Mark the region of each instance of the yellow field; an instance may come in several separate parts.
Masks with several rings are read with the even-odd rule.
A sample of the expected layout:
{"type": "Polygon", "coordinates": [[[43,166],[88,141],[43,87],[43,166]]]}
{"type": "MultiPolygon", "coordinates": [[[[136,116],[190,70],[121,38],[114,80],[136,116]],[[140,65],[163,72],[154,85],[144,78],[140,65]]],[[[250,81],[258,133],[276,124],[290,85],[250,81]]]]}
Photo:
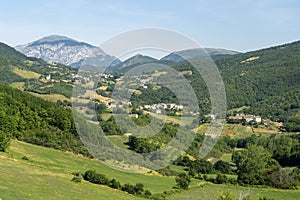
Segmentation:
{"type": "Polygon", "coordinates": [[[64,95],[56,94],[39,94],[31,92],[27,92],[33,95],[44,99],[48,101],[57,102],[58,100],[65,101],[63,100],[70,101],[72,100],[68,98],[67,99],[64,95]]]}
{"type": "Polygon", "coordinates": [[[183,122],[180,120],[173,117],[162,115],[161,115],[154,113],[146,111],[143,111],[148,114],[149,114],[154,117],[160,119],[165,120],[166,122],[178,124],[182,124],[183,122]]]}
{"type": "Polygon", "coordinates": [[[108,86],[102,86],[98,88],[96,88],[104,91],[106,90],[108,86]]]}
{"type": "Polygon", "coordinates": [[[193,74],[191,70],[186,70],[188,71],[183,71],[179,73],[182,75],[192,75],[193,74]]]}
{"type": "Polygon", "coordinates": [[[111,102],[111,98],[104,97],[100,95],[99,96],[96,92],[91,90],[87,90],[85,94],[84,93],[83,97],[88,97],[92,98],[97,99],[102,102],[104,103],[108,103],[111,102]]]}
{"type": "Polygon", "coordinates": [[[20,76],[24,78],[28,78],[29,79],[31,78],[38,79],[41,75],[37,73],[30,71],[25,70],[18,68],[13,68],[13,72],[20,76]]]}
{"type": "Polygon", "coordinates": [[[102,119],[106,121],[112,116],[112,114],[106,113],[105,114],[101,114],[102,119]]]}
{"type": "Polygon", "coordinates": [[[167,72],[157,72],[151,75],[154,77],[156,77],[167,74],[167,72]]]}

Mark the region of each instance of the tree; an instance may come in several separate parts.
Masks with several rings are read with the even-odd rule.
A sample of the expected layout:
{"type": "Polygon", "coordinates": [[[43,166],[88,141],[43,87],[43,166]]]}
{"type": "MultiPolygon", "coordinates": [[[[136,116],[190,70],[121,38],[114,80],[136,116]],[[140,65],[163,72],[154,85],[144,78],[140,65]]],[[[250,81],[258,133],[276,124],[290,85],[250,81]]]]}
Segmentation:
{"type": "Polygon", "coordinates": [[[10,141],[10,140],[4,132],[0,131],[0,151],[6,152],[4,151],[9,147],[10,141]]]}
{"type": "Polygon", "coordinates": [[[227,182],[228,180],[227,181],[227,176],[224,174],[222,174],[218,173],[214,181],[214,183],[219,184],[223,184],[227,182]]]}
{"type": "Polygon", "coordinates": [[[129,184],[125,184],[122,188],[122,190],[129,193],[130,194],[135,194],[135,190],[136,192],[135,187],[136,186],[129,184]]]}
{"type": "Polygon", "coordinates": [[[191,180],[190,176],[184,173],[180,174],[177,178],[176,176],[176,180],[177,186],[181,189],[188,190],[189,185],[191,181],[191,180]]]}
{"type": "Polygon", "coordinates": [[[189,173],[192,174],[210,174],[214,172],[214,170],[213,166],[210,162],[203,159],[195,159],[197,160],[193,161],[189,167],[189,173]]]}
{"type": "Polygon", "coordinates": [[[109,186],[109,187],[117,189],[120,189],[121,187],[121,186],[120,182],[115,179],[111,179],[113,180],[110,180],[108,184],[109,186]]]}
{"type": "Polygon", "coordinates": [[[296,185],[297,179],[297,175],[294,170],[290,169],[279,169],[279,170],[272,173],[270,177],[270,184],[275,187],[277,188],[288,189],[292,189],[297,187],[297,183],[296,185]]]}
{"type": "Polygon", "coordinates": [[[217,161],[214,165],[215,170],[216,170],[224,174],[228,174],[232,173],[232,170],[229,163],[221,160],[217,161]]]}
{"type": "Polygon", "coordinates": [[[271,171],[278,168],[279,165],[278,162],[271,158],[271,154],[267,151],[261,146],[257,146],[253,145],[252,146],[248,146],[245,150],[241,151],[238,155],[234,156],[233,157],[237,167],[238,181],[242,184],[256,185],[265,184],[265,183],[267,172],[271,171]]]}
{"type": "Polygon", "coordinates": [[[134,188],[135,188],[135,194],[141,195],[144,190],[144,185],[141,183],[137,183],[134,188]]]}

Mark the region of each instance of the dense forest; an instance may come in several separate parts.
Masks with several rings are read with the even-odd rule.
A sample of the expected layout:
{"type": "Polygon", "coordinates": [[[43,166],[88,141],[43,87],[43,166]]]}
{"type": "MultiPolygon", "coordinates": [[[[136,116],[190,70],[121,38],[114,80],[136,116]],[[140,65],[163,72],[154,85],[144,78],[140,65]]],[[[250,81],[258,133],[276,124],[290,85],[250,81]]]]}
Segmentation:
{"type": "Polygon", "coordinates": [[[81,142],[76,131],[71,109],[61,107],[55,103],[49,102],[16,89],[4,85],[0,85],[0,105],[1,109],[0,114],[0,127],[2,138],[14,138],[31,143],[63,150],[72,151],[76,153],[80,153],[86,155],[90,155],[81,142]]]}

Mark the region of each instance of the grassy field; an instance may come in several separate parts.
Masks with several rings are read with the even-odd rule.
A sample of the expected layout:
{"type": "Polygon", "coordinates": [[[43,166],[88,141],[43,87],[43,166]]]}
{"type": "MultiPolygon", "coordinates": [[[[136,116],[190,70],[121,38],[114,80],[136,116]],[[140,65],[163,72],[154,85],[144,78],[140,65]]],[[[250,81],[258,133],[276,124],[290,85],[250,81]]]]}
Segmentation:
{"type": "Polygon", "coordinates": [[[67,98],[63,95],[57,94],[39,94],[31,92],[27,92],[33,95],[44,99],[48,101],[57,102],[59,100],[64,101],[64,100],[68,101],[72,101],[71,100],[67,98]]]}
{"type": "Polygon", "coordinates": [[[14,67],[13,72],[20,76],[24,78],[28,78],[29,79],[31,78],[38,79],[41,75],[37,73],[30,71],[24,70],[19,68],[15,68],[14,67]]]}
{"type": "Polygon", "coordinates": [[[128,142],[128,137],[124,135],[114,135],[112,136],[107,136],[107,137],[112,143],[121,148],[124,149],[128,150],[128,145],[124,144],[124,143],[128,142]]]}
{"type": "Polygon", "coordinates": [[[269,189],[261,188],[247,188],[239,186],[230,186],[222,185],[208,184],[204,184],[204,186],[203,187],[195,188],[191,189],[191,190],[176,194],[170,196],[166,199],[175,200],[181,200],[185,199],[194,200],[216,200],[220,192],[221,191],[228,190],[232,192],[235,196],[235,197],[239,199],[240,195],[250,194],[251,200],[257,200],[261,197],[264,197],[273,198],[276,200],[295,200],[299,199],[300,195],[300,191],[298,190],[282,190],[267,188],[269,189]]]}
{"type": "Polygon", "coordinates": [[[111,102],[111,98],[104,97],[100,95],[98,95],[95,91],[91,90],[87,90],[85,94],[84,93],[83,97],[89,97],[95,99],[97,99],[102,102],[106,104],[107,103],[111,102]]]}
{"type": "Polygon", "coordinates": [[[129,200],[138,198],[123,192],[103,186],[91,184],[84,181],[80,184],[69,181],[72,177],[71,172],[75,170],[76,166],[69,165],[68,160],[63,159],[72,159],[74,163],[80,163],[81,158],[76,158],[72,155],[68,153],[57,152],[57,151],[17,142],[13,142],[11,148],[8,153],[0,153],[0,199],[4,200],[17,199],[92,199],[113,199],[125,199],[129,200]],[[29,160],[29,161],[21,159],[25,153],[29,160]]]}
{"type": "MultiPolygon", "coordinates": [[[[81,184],[76,184],[70,181],[73,176],[71,173],[77,171],[84,172],[90,169],[94,169],[100,173],[104,174],[110,179],[114,178],[118,180],[123,184],[128,183],[134,184],[139,182],[144,184],[146,189],[150,190],[153,193],[161,193],[171,189],[175,184],[175,179],[171,178],[154,175],[130,173],[120,171],[110,168],[96,160],[93,160],[69,153],[33,145],[13,140],[11,146],[7,153],[0,153],[0,199],[41,199],[40,195],[43,194],[45,199],[100,199],[95,197],[100,195],[104,199],[136,199],[122,192],[113,190],[103,186],[98,186],[85,182],[81,184]],[[22,156],[26,156],[29,160],[23,160],[22,156]]],[[[197,182],[192,184],[196,186],[197,182]]]]}
{"type": "MultiPolygon", "coordinates": [[[[150,190],[154,194],[172,190],[175,183],[174,177],[163,177],[159,175],[147,174],[140,174],[118,171],[107,166],[94,159],[90,159],[67,152],[63,152],[17,141],[12,141],[10,148],[6,153],[0,152],[0,199],[4,200],[9,199],[109,199],[139,199],[136,197],[128,194],[121,191],[112,189],[104,186],[91,184],[85,181],[81,183],[74,183],[70,181],[73,176],[72,173],[77,171],[84,172],[90,169],[94,169],[100,173],[104,174],[110,179],[114,178],[118,180],[123,184],[127,183],[134,184],[139,182],[144,184],[146,189],[150,190]],[[29,160],[22,159],[25,155],[29,160]]],[[[179,193],[168,196],[168,199],[215,199],[220,190],[229,190],[238,195],[242,192],[249,192],[254,199],[265,196],[277,199],[287,199],[285,200],[296,199],[300,196],[300,191],[288,191],[272,189],[254,188],[245,188],[238,186],[232,186],[208,184],[203,181],[197,180],[192,180],[191,187],[189,191],[179,193]]],[[[179,171],[184,171],[181,169],[175,169],[179,171]]]]}
{"type": "Polygon", "coordinates": [[[232,162],[231,157],[232,159],[232,154],[230,153],[224,153],[220,158],[220,160],[222,160],[226,162],[230,162],[228,163],[232,162]]]}

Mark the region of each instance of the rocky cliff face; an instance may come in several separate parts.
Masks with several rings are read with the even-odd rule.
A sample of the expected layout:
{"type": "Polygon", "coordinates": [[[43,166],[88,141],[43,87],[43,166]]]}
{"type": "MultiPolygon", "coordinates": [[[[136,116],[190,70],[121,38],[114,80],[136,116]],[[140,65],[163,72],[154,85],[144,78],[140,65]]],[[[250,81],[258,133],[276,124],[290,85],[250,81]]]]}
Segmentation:
{"type": "Polygon", "coordinates": [[[100,48],[83,42],[79,42],[70,38],[63,36],[52,35],[33,42],[25,45],[16,46],[15,48],[22,53],[30,57],[34,57],[41,58],[49,62],[55,62],[76,67],[84,67],[89,68],[106,67],[114,61],[118,63],[118,60],[114,60],[116,58],[107,54],[100,48]]]}

